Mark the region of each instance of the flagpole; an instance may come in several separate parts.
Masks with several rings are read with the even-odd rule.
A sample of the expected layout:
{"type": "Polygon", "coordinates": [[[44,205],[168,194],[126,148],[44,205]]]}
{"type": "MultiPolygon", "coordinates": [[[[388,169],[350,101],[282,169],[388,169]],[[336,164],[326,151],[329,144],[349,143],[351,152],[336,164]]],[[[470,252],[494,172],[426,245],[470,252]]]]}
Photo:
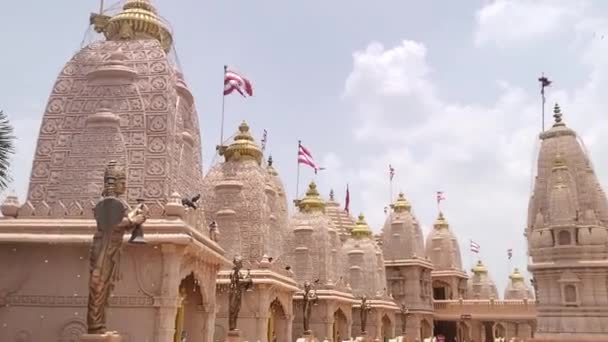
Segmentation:
{"type": "Polygon", "coordinates": [[[298,153],[297,164],[297,168],[296,193],[295,198],[297,201],[299,194],[299,187],[300,169],[299,154],[300,150],[301,140],[299,140],[298,143],[298,153]]]}
{"type": "MultiPolygon", "coordinates": [[[[221,120],[221,129],[220,142],[220,146],[224,145],[223,144],[224,124],[225,101],[225,97],[226,97],[224,93],[224,88],[222,91],[222,101],[221,120]]],[[[227,65],[224,65],[224,81],[225,83],[225,79],[227,70],[227,65]]]]}

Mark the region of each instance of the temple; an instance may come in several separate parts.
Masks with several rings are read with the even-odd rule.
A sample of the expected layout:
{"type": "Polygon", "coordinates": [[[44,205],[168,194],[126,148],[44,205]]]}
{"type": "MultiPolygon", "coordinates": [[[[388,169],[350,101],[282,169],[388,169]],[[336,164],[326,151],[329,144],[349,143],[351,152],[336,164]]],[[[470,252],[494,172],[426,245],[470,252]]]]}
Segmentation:
{"type": "Polygon", "coordinates": [[[266,157],[251,133],[256,123],[241,122],[232,138],[216,148],[221,158],[203,174],[202,143],[194,97],[172,56],[173,33],[149,0],[125,0],[116,11],[91,15],[91,24],[101,38],[83,47],[65,64],[51,90],[38,135],[27,197],[22,201],[10,194],[0,207],[0,341],[81,341],[87,330],[87,299],[90,250],[98,218],[92,213],[104,186],[104,169],[111,160],[125,168],[125,202],[132,206],[145,204],[148,216],[143,226],[145,244],[131,244],[125,234],[108,304],[107,326],[125,342],[244,341],[428,341],[437,335],[450,342],[539,341],[605,341],[608,298],[608,202],[577,134],[564,124],[559,106],[554,107],[554,127],[542,133],[534,191],[530,199],[527,229],[532,290],[521,265],[509,274],[495,274],[481,259],[465,271],[458,241],[458,222],[447,223],[449,215],[439,211],[426,238],[407,195],[400,192],[387,209],[384,225],[370,228],[363,213],[353,218],[334,197],[333,190],[321,189],[312,181],[301,198],[289,199],[271,156],[266,157]],[[496,287],[493,276],[509,280],[504,292],[496,287]],[[248,283],[235,298],[235,277],[248,283]]]}

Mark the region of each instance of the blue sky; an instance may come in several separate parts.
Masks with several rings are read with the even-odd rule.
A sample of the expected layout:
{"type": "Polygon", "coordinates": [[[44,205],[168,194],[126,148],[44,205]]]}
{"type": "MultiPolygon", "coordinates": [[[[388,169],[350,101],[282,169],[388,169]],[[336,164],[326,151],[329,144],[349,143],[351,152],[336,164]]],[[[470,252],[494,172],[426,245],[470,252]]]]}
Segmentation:
{"type": "MultiPolygon", "coordinates": [[[[596,1],[539,0],[453,1],[392,1],[372,2],[339,0],[327,1],[231,1],[155,0],[159,13],[172,24],[178,60],[196,99],[203,138],[203,154],[205,171],[215,162],[215,147],[219,139],[223,64],[231,64],[254,82],[255,96],[246,100],[234,96],[226,99],[226,135],[230,135],[242,119],[247,120],[259,140],[263,128],[269,131],[268,149],[291,197],[295,194],[297,142],[300,138],[326,170],[315,177],[310,170],[302,168],[300,190],[314,178],[323,194],[334,188],[339,199],[343,198],[346,183],[350,183],[352,211],[363,211],[374,231],[379,231],[384,221],[383,209],[389,199],[388,164],[395,166],[394,196],[401,189],[413,205],[413,210],[427,231],[437,214],[434,191],[443,190],[447,198],[442,207],[460,241],[465,269],[476,260],[468,252],[469,238],[481,243],[482,255],[500,289],[504,288],[510,266],[526,267],[526,246],[523,236],[540,116],[540,97],[536,79],[543,71],[555,82],[548,92],[548,109],[557,100],[562,106],[566,123],[582,135],[602,183],[608,175],[608,142],[601,137],[607,131],[605,90],[608,85],[608,21],[608,3],[596,1]],[[515,258],[508,264],[506,249],[514,248],[515,258]]],[[[49,92],[61,67],[85,42],[96,38],[88,26],[89,13],[98,9],[98,2],[58,0],[36,3],[6,0],[0,4],[3,50],[1,67],[0,104],[18,130],[18,153],[14,161],[14,187],[22,200],[26,191],[37,132],[49,92]]]]}

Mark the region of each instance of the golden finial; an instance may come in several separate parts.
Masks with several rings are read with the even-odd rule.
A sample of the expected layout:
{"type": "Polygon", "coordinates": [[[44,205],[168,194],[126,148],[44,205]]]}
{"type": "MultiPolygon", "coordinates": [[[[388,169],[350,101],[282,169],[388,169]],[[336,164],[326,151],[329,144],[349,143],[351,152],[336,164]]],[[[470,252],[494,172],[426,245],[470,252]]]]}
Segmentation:
{"type": "Polygon", "coordinates": [[[476,274],[483,273],[487,273],[487,269],[480,259],[477,263],[471,270],[472,272],[476,274]]]}
{"type": "Polygon", "coordinates": [[[297,206],[298,206],[301,212],[324,211],[325,207],[325,202],[321,199],[315,183],[313,180],[309,185],[304,198],[297,202],[297,206]]]}
{"type": "Polygon", "coordinates": [[[397,200],[394,203],[390,205],[393,209],[394,211],[399,213],[400,212],[408,211],[409,212],[411,208],[411,205],[404,195],[403,192],[399,192],[397,200]]]}
{"type": "Polygon", "coordinates": [[[367,224],[364,215],[360,213],[354,227],[351,232],[351,235],[355,237],[369,236],[373,235],[367,224]]]}
{"type": "Polygon", "coordinates": [[[559,126],[565,126],[565,125],[562,121],[562,115],[560,107],[558,103],[556,103],[554,107],[554,112],[553,116],[555,120],[554,127],[559,126]]]}
{"type": "Polygon", "coordinates": [[[165,51],[168,52],[172,45],[172,35],[167,24],[157,14],[156,10],[149,0],[127,0],[120,12],[113,16],[108,16],[101,13],[91,15],[90,22],[94,26],[96,31],[105,35],[107,40],[145,39],[150,38],[158,40],[165,51]]]}
{"type": "Polygon", "coordinates": [[[226,148],[220,148],[220,153],[225,156],[226,161],[245,159],[253,159],[259,164],[261,164],[262,152],[260,148],[258,147],[249,131],[249,127],[244,120],[239,126],[239,131],[234,138],[234,141],[226,148]]]}
{"type": "Polygon", "coordinates": [[[445,219],[442,212],[440,210],[438,217],[435,221],[434,223],[434,227],[435,229],[448,228],[448,223],[445,219]]]}
{"type": "Polygon", "coordinates": [[[513,272],[511,273],[509,277],[512,281],[523,280],[524,280],[524,278],[522,274],[520,272],[518,268],[514,268],[513,272]]]}

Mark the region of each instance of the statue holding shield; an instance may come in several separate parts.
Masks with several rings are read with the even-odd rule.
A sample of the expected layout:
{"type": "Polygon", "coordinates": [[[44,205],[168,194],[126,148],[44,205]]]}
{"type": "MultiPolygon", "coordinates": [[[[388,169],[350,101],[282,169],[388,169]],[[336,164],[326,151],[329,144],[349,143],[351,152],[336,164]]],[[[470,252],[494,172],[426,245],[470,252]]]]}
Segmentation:
{"type": "Polygon", "coordinates": [[[94,208],[94,215],[97,225],[97,229],[94,235],[90,253],[90,268],[89,291],[87,318],[88,334],[102,334],[106,332],[106,318],[105,313],[111,292],[118,274],[118,266],[120,262],[120,251],[122,244],[123,236],[126,231],[133,230],[133,235],[129,241],[133,243],[143,243],[143,231],[141,227],[147,217],[147,209],[141,200],[133,211],[126,202],[120,196],[124,194],[126,189],[126,178],[124,168],[120,167],[116,161],[109,161],[104,174],[104,184],[102,196],[94,208]]]}

